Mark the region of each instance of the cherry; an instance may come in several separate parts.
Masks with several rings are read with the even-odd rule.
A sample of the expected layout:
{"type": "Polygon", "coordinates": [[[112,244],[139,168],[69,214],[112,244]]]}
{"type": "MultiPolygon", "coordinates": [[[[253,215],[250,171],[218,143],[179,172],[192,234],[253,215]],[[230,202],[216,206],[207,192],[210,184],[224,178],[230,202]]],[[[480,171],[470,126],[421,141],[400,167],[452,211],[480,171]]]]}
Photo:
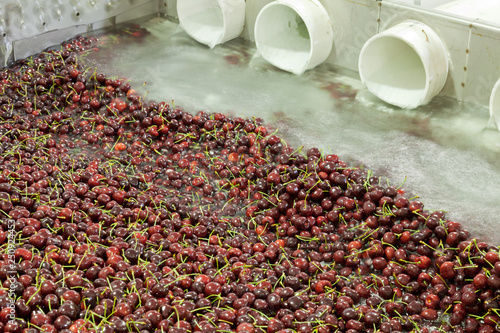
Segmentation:
{"type": "Polygon", "coordinates": [[[68,316],[62,315],[58,317],[57,317],[55,321],[54,322],[54,326],[56,329],[60,331],[65,329],[69,329],[72,323],[72,321],[68,316]]]}
{"type": "Polygon", "coordinates": [[[73,290],[68,290],[61,295],[61,299],[64,301],[70,301],[74,303],[75,305],[79,305],[81,300],[80,293],[77,292],[73,290]]]}
{"type": "Polygon", "coordinates": [[[204,290],[207,295],[216,295],[221,293],[222,292],[222,288],[220,284],[216,282],[211,282],[207,283],[204,290]]]}
{"type": "Polygon", "coordinates": [[[65,315],[72,319],[72,320],[76,319],[79,313],[79,311],[77,307],[74,303],[70,301],[66,301],[60,306],[58,310],[61,315],[65,315]]]}
{"type": "Polygon", "coordinates": [[[41,327],[42,326],[45,324],[51,324],[52,322],[52,320],[45,314],[38,312],[33,312],[31,316],[30,322],[37,326],[41,327]]]}
{"type": "Polygon", "coordinates": [[[471,291],[465,291],[464,293],[463,291],[461,298],[461,302],[466,306],[473,306],[476,304],[477,300],[477,296],[475,292],[471,291]]]}
{"type": "Polygon", "coordinates": [[[427,320],[431,320],[432,321],[437,319],[438,318],[438,314],[436,310],[428,308],[423,310],[420,315],[425,319],[427,320]]]}
{"type": "Polygon", "coordinates": [[[453,262],[447,261],[440,266],[440,273],[443,278],[450,279],[454,278],[456,274],[455,270],[455,266],[453,262]]]}
{"type": "Polygon", "coordinates": [[[487,283],[488,287],[489,287],[496,290],[499,288],[500,288],[500,276],[495,274],[493,274],[488,278],[487,283]]]}
{"type": "Polygon", "coordinates": [[[115,308],[115,314],[118,316],[123,318],[124,317],[128,315],[132,314],[133,310],[132,306],[128,303],[124,303],[126,302],[118,304],[117,304],[115,308]]]}
{"type": "Polygon", "coordinates": [[[379,288],[378,292],[381,298],[386,299],[386,300],[392,298],[393,294],[393,290],[392,287],[388,286],[383,286],[379,288]]]}
{"type": "Polygon", "coordinates": [[[440,299],[436,294],[428,294],[424,301],[426,306],[430,308],[435,308],[439,305],[440,299]]]}
{"type": "Polygon", "coordinates": [[[373,309],[371,309],[367,311],[367,312],[364,316],[364,321],[368,326],[372,327],[373,325],[377,325],[379,324],[381,320],[381,316],[379,312],[373,309]]]}
{"type": "Polygon", "coordinates": [[[479,289],[483,289],[487,286],[488,278],[486,275],[487,274],[480,273],[476,275],[473,280],[474,285],[479,289]]]}

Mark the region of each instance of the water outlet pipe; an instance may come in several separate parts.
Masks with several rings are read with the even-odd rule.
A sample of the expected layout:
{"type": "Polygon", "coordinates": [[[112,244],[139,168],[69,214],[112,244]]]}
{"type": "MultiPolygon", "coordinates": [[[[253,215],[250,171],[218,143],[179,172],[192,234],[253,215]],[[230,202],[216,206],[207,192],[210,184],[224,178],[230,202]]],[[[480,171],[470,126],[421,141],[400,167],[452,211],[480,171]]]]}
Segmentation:
{"type": "Polygon", "coordinates": [[[245,21],[245,0],[177,0],[177,10],[180,26],[195,40],[212,48],[218,45],[240,36],[243,30],[245,21]]]}
{"type": "Polygon", "coordinates": [[[333,30],[329,15],[319,1],[315,0],[276,0],[266,5],[260,10],[255,23],[255,41],[257,49],[264,59],[273,65],[283,70],[299,75],[307,70],[315,67],[325,61],[331,53],[333,42],[333,30]]]}
{"type": "Polygon", "coordinates": [[[441,91],[447,79],[449,66],[446,47],[437,34],[428,26],[421,22],[414,20],[407,20],[392,27],[372,37],[364,44],[359,57],[359,75],[369,91],[382,100],[398,107],[411,109],[426,104],[441,91]]]}

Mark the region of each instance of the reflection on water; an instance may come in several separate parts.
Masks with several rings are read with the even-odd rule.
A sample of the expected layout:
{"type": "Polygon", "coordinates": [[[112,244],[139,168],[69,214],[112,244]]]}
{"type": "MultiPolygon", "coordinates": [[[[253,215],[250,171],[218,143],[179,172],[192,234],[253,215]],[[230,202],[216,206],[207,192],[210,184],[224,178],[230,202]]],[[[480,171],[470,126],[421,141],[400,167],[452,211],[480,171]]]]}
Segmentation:
{"type": "Polygon", "coordinates": [[[448,217],[463,223],[473,235],[500,244],[500,235],[490,232],[498,227],[500,188],[500,133],[492,128],[488,122],[488,110],[483,107],[464,104],[445,98],[436,98],[431,103],[416,110],[400,110],[378,100],[362,88],[358,80],[341,74],[325,64],[301,76],[297,76],[274,69],[255,53],[254,46],[239,40],[211,49],[193,41],[174,22],[155,20],[144,25],[151,32],[139,43],[113,45],[110,49],[95,56],[95,60],[104,71],[129,78],[136,89],[146,91],[148,98],[159,101],[171,101],[189,111],[205,110],[247,117],[263,117],[285,139],[293,146],[318,147],[326,153],[334,153],[354,164],[374,171],[392,184],[399,185],[405,181],[404,188],[412,195],[418,195],[428,209],[441,209],[449,212],[448,217]]]}

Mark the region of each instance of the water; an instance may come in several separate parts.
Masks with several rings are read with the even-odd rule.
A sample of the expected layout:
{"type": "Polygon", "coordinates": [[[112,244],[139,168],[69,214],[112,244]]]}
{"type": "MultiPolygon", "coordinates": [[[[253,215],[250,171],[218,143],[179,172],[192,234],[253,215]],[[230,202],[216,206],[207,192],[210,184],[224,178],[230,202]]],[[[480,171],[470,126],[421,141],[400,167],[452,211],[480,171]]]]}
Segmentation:
{"type": "Polygon", "coordinates": [[[103,71],[129,78],[133,87],[146,93],[148,98],[157,101],[168,101],[189,111],[203,110],[247,117],[261,117],[294,147],[318,147],[326,153],[334,153],[350,163],[371,170],[385,182],[398,186],[404,183],[404,189],[412,196],[418,196],[427,209],[448,211],[447,217],[462,223],[476,237],[500,245],[500,235],[494,231],[499,227],[500,169],[500,133],[490,128],[487,108],[470,105],[439,97],[426,106],[413,110],[403,110],[390,106],[375,98],[363,88],[354,75],[343,75],[331,66],[323,65],[298,77],[275,69],[256,54],[254,46],[240,39],[211,49],[195,42],[174,23],[160,19],[156,19],[143,25],[152,33],[141,40],[112,46],[110,52],[102,52],[94,57],[103,71]]]}

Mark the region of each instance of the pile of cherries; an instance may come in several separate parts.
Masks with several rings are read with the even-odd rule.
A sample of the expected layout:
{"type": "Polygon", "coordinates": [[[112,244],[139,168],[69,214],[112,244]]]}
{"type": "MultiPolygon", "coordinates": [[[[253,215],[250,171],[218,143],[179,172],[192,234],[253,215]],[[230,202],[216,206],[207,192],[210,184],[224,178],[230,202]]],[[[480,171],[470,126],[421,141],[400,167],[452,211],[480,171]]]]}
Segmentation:
{"type": "Polygon", "coordinates": [[[86,64],[85,55],[99,48],[98,38],[77,37],[56,50],[46,51],[0,70],[0,283],[0,332],[198,332],[319,332],[452,332],[483,333],[500,332],[500,249],[470,237],[460,224],[446,219],[444,213],[426,211],[421,202],[407,198],[403,190],[388,186],[362,169],[351,168],[335,155],[323,155],[315,147],[303,153],[267,130],[261,119],[245,119],[201,112],[194,115],[162,102],[148,101],[135,92],[124,79],[107,77],[86,64]],[[14,303],[15,320],[10,314],[14,303]]]}

